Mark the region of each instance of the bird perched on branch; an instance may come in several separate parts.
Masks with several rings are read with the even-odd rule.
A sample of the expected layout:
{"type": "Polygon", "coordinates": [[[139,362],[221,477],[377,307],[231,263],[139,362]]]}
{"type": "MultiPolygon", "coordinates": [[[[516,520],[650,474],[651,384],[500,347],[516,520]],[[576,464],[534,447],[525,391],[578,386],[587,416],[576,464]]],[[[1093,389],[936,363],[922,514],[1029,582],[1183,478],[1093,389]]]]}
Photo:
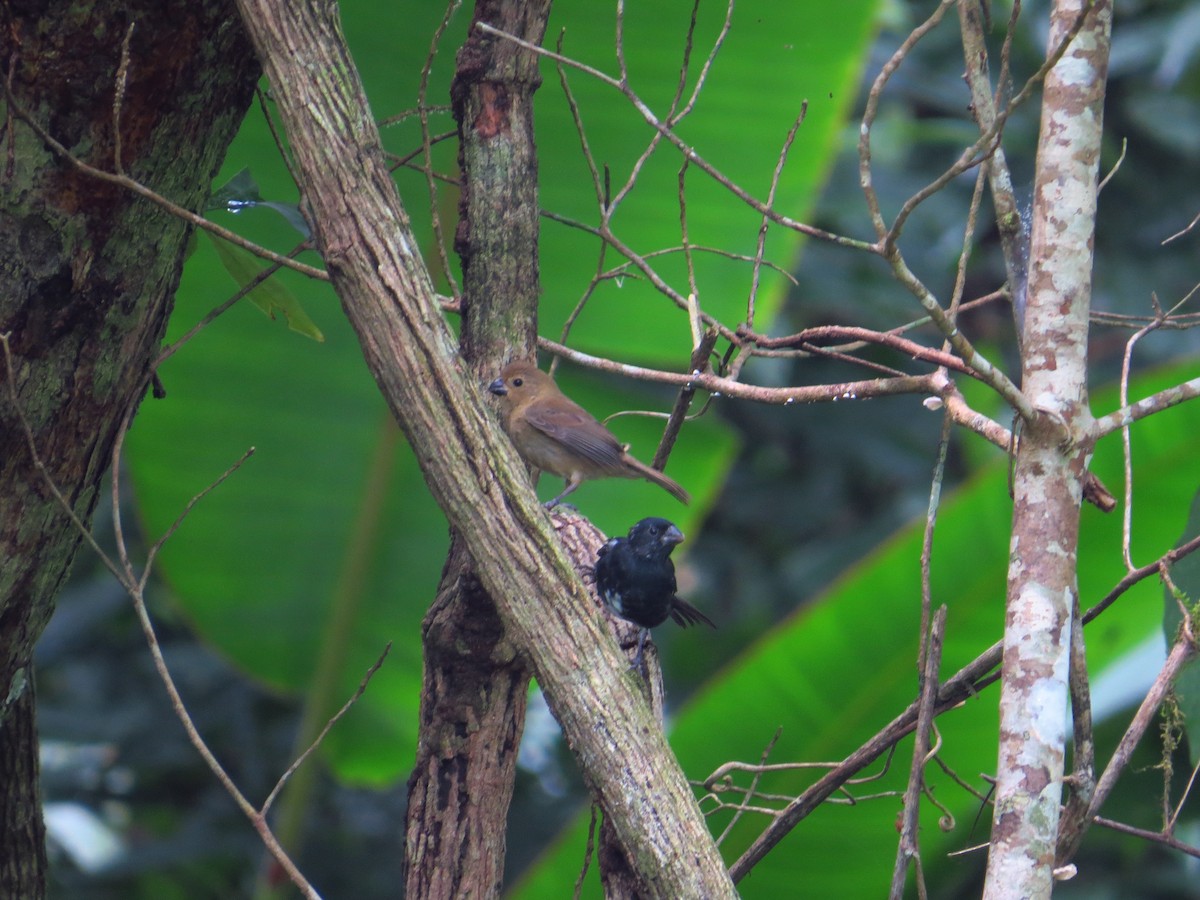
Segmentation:
{"type": "Polygon", "coordinates": [[[690,499],[688,493],[672,479],[632,457],[613,434],[584,409],[564,395],[551,378],[532,363],[519,361],[508,364],[487,389],[501,398],[504,427],[522,457],[536,467],[564,478],[566,483],[563,491],[545,505],[551,509],[586,480],[609,477],[644,478],[662,487],[686,505],[690,499]]]}
{"type": "Polygon", "coordinates": [[[630,529],[627,537],[612,538],[600,548],[594,569],[597,592],[602,600],[613,613],[641,627],[634,667],[641,670],[645,641],[650,629],[671,618],[684,627],[701,622],[715,628],[715,624],[694,606],[676,596],[675,570],[670,556],[675,546],[684,540],[684,534],[667,519],[650,517],[641,520],[630,529]]]}

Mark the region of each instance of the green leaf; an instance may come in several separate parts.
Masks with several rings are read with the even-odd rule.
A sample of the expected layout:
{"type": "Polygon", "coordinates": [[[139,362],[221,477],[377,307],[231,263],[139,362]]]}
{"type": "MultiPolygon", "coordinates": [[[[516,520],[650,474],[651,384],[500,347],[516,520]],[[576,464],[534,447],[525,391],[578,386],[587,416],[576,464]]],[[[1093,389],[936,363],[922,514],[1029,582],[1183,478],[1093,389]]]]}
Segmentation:
{"type": "MultiPolygon", "coordinates": [[[[734,9],[731,29],[712,66],[694,111],[679,124],[679,135],[732,182],[764,201],[787,133],[806,102],[808,107],[780,179],[774,208],[801,219],[827,176],[848,107],[852,102],[879,4],[874,0],[852,0],[835,6],[822,4],[739,3],[734,9]]],[[[689,293],[680,221],[679,184],[681,153],[664,141],[644,163],[639,160],[657,133],[618,91],[577,70],[565,70],[598,168],[609,170],[614,198],[637,168],[636,184],[614,214],[612,227],[618,238],[639,254],[662,253],[652,263],[683,297],[689,293]]],[[[645,361],[668,361],[677,370],[686,364],[692,345],[687,317],[630,266],[625,277],[601,281],[572,330],[572,343],[587,352],[645,361]]],[[[556,71],[544,63],[544,87],[536,94],[542,206],[566,218],[594,225],[599,221],[598,202],[556,71]]],[[[666,116],[678,82],[691,3],[628,4],[624,18],[624,46],[630,85],[657,116],[666,116]]],[[[685,173],[689,245],[753,257],[761,217],[693,163],[685,173]]],[[[578,302],[598,264],[599,240],[559,222],[547,222],[543,230],[542,268],[546,289],[540,316],[551,336],[578,302]]],[[[556,5],[547,35],[563,34],[563,53],[615,76],[613,9],[605,4],[556,5]]],[[[698,249],[693,256],[700,308],[727,323],[743,322],[753,274],[752,264],[698,249]]],[[[725,17],[725,5],[700,4],[685,98],[690,93],[725,17]]],[[[763,269],[755,326],[766,331],[789,284],[778,271],[763,269]]],[[[794,232],[770,228],[765,257],[786,270],[793,268],[801,244],[794,232]]],[[[601,268],[613,271],[628,261],[610,248],[601,268]]]]}
{"type": "MultiPolygon", "coordinates": [[[[160,534],[190,499],[252,444],[259,450],[241,471],[194,509],[159,559],[174,598],[206,640],[249,674],[284,692],[344,699],[390,640],[394,650],[358,705],[333,731],[322,749],[340,775],[361,782],[385,784],[407,773],[415,746],[420,678],[420,622],[434,593],[446,547],[446,527],[406,446],[393,446],[388,415],[329,288],[281,271],[278,276],[327,340],[320,348],[265,327],[239,303],[162,367],[168,399],[144,405],[127,447],[145,533],[160,534]]],[[[758,196],[765,197],[778,151],[804,96],[812,101],[776,193],[776,207],[801,217],[825,175],[863,61],[876,0],[853,0],[833,10],[794,8],[760,1],[737,6],[733,30],[711,70],[696,110],[680,127],[685,139],[758,196]],[[773,95],[783,82],[796,93],[782,111],[773,95]]],[[[685,426],[666,470],[696,497],[689,509],[648,483],[618,480],[584,485],[571,499],[607,533],[624,533],[636,519],[659,513],[692,532],[714,500],[736,447],[731,431],[711,414],[685,426]]],[[[693,349],[686,315],[633,276],[604,283],[584,311],[570,342],[580,348],[683,372],[693,349]]],[[[409,109],[441,8],[418,3],[401,32],[381,29],[369,10],[346,6],[343,23],[378,115],[409,109]]],[[[543,61],[545,84],[536,97],[543,208],[595,222],[596,203],[553,66],[543,61]]],[[[625,44],[635,86],[658,111],[674,89],[690,4],[676,0],[626,10],[625,44]]],[[[675,198],[680,154],[664,146],[654,153],[613,223],[619,237],[641,254],[681,244],[675,198]]],[[[583,232],[548,222],[542,234],[542,333],[555,338],[595,269],[600,242],[583,232]]],[[[621,96],[575,72],[571,79],[597,153],[620,185],[653,132],[621,96]]],[[[752,255],[761,219],[693,166],[688,175],[691,242],[752,255]]],[[[629,409],[670,410],[675,392],[563,366],[558,377],[569,394],[600,417],[629,409]]],[[[228,154],[225,179],[250,165],[259,184],[240,182],[242,193],[291,204],[295,191],[266,126],[252,115],[228,154]]],[[[181,335],[227,295],[220,257],[202,246],[186,266],[169,333],[181,335]]],[[[695,257],[702,307],[734,322],[742,318],[751,279],[750,264],[702,252],[695,257]]],[[[549,33],[567,28],[566,51],[612,69],[613,14],[588,3],[557,6],[549,33]]],[[[430,203],[423,175],[401,169],[396,179],[422,247],[432,247],[430,203]]],[[[295,233],[281,219],[248,212],[236,218],[239,233],[277,249],[292,247],[295,233]]],[[[643,461],[653,457],[662,423],[623,415],[610,425],[643,461]]],[[[460,13],[433,64],[429,97],[445,98],[467,18],[460,13]]],[[[766,270],[755,325],[765,331],[787,281],[766,270]]],[[[690,87],[724,14],[701,8],[690,87]]],[[[770,231],[767,258],[788,267],[800,249],[795,233],[770,231]]],[[[412,117],[383,132],[387,148],[404,153],[421,143],[412,117]]],[[[678,252],[663,270],[677,290],[687,293],[686,262],[678,252]]],[[[449,141],[435,149],[435,167],[452,170],[455,151],[449,141]]],[[[551,497],[561,486],[545,478],[541,496],[551,497]]],[[[435,132],[452,127],[447,116],[432,123],[435,132]]]]}
{"type": "MultiPolygon", "coordinates": [[[[272,320],[277,310],[283,313],[291,330],[320,342],[324,341],[324,335],[308,315],[299,301],[281,282],[273,277],[269,277],[249,291],[245,298],[272,320]]],[[[262,260],[243,248],[216,237],[205,231],[212,242],[217,254],[226,270],[243,289],[254,280],[264,268],[262,260]]]]}
{"type": "MultiPolygon", "coordinates": [[[[703,688],[675,719],[669,740],[689,778],[702,779],[726,761],[757,762],[777,729],[783,728],[769,763],[842,760],[901,712],[917,696],[916,659],[920,609],[919,559],[924,521],[918,521],[878,548],[818,598],[770,632],[703,688]]],[[[933,549],[932,598],[949,607],[941,677],[947,677],[1002,637],[1011,515],[1006,465],[998,463],[943,499],[933,549]]],[[[899,795],[846,806],[825,805],[804,821],[738,886],[744,898],[793,896],[799,883],[811,897],[879,897],[889,885],[896,846],[899,795]],[[848,865],[847,834],[853,833],[853,865],[848,865]]],[[[1172,547],[1198,479],[1192,460],[1200,418],[1200,404],[1193,401],[1135,424],[1135,555],[1143,565],[1172,547]]],[[[966,870],[972,859],[946,859],[946,852],[986,842],[991,813],[934,765],[926,770],[933,793],[954,817],[949,832],[941,831],[940,813],[926,802],[922,809],[921,848],[928,877],[943,882],[950,873],[933,874],[935,869],[966,870]]],[[[962,778],[986,793],[980,774],[994,772],[997,742],[997,695],[993,689],[938,719],[942,760],[962,778]]],[[[1150,578],[1136,586],[1087,629],[1088,659],[1094,678],[1159,629],[1157,585],[1150,578]]],[[[1084,609],[1098,601],[1123,577],[1120,516],[1087,508],[1081,522],[1079,582],[1084,609]]],[[[579,872],[587,823],[580,819],[550,850],[513,893],[520,898],[557,897],[579,872]]],[[[852,787],[855,796],[904,791],[912,745],[906,739],[882,778],[852,787]]],[[[1120,492],[1120,438],[1111,435],[1097,450],[1092,468],[1110,488],[1120,492]]],[[[819,768],[765,776],[759,790],[781,795],[796,795],[824,773],[819,768]]],[[[721,847],[728,862],[735,860],[767,823],[761,815],[747,814],[721,847]]],[[[1131,393],[1137,398],[1185,379],[1193,372],[1180,366],[1139,381],[1131,393]]],[[[1115,407],[1115,391],[1098,392],[1094,402],[1098,414],[1115,407]]],[[[718,834],[731,817],[727,811],[712,816],[713,831],[718,834]]],[[[599,896],[599,886],[591,881],[588,896],[599,896]]],[[[865,775],[884,771],[878,762],[865,775]]]]}

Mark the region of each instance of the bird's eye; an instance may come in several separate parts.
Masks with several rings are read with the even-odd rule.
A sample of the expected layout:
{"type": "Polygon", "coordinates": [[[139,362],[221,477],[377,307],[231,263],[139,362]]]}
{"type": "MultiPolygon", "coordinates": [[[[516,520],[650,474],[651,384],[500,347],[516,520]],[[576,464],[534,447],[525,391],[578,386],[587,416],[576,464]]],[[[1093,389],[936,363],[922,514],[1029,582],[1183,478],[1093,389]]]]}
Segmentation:
{"type": "Polygon", "coordinates": [[[518,378],[514,378],[512,383],[514,387],[519,387],[523,385],[523,379],[519,377],[518,378]]]}

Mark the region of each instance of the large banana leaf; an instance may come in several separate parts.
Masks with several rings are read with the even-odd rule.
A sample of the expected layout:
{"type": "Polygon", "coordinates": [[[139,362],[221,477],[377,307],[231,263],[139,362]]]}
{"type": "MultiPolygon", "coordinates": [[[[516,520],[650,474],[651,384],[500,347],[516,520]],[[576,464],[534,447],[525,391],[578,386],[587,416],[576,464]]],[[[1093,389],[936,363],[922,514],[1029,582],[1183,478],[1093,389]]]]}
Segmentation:
{"type": "MultiPolygon", "coordinates": [[[[691,778],[702,779],[725,761],[757,762],[778,728],[783,731],[770,756],[770,763],[842,760],[907,706],[916,694],[916,658],[920,610],[919,561],[923,522],[917,522],[869,555],[822,595],[750,647],[726,670],[716,674],[674,721],[669,740],[691,778]]],[[[948,607],[942,675],[947,677],[1002,636],[1011,512],[1005,463],[998,461],[948,497],[941,507],[933,555],[932,600],[948,607]]],[[[744,897],[878,897],[886,894],[896,850],[899,794],[850,806],[828,804],[805,820],[738,886],[744,897]]],[[[1142,566],[1176,545],[1200,478],[1195,462],[1195,436],[1200,428],[1200,404],[1189,403],[1140,422],[1133,429],[1135,497],[1133,555],[1142,566]]],[[[974,862],[944,857],[945,852],[987,842],[991,813],[933,764],[926,773],[935,796],[952,816],[948,831],[942,831],[939,810],[923,805],[921,842],[926,870],[940,880],[974,862]]],[[[1162,600],[1157,580],[1147,579],[1133,589],[1087,629],[1089,667],[1096,679],[1161,628],[1162,600]]],[[[995,772],[998,697],[994,688],[938,719],[942,761],[985,794],[981,773],[995,772]]],[[[1120,514],[1104,515],[1089,507],[1083,511],[1079,573],[1082,606],[1094,604],[1125,574],[1120,551],[1120,514]]],[[[581,869],[586,816],[556,843],[513,893],[519,898],[558,897],[581,869]]],[[[890,769],[879,780],[853,787],[855,796],[904,790],[912,744],[906,739],[890,769]]],[[[1092,468],[1115,492],[1122,486],[1119,438],[1110,437],[1097,450],[1092,468]]],[[[762,815],[748,814],[722,845],[727,860],[736,860],[766,823],[762,815]]],[[[810,770],[765,776],[760,792],[795,795],[822,773],[810,770]]],[[[1195,375],[1194,364],[1144,378],[1131,392],[1134,399],[1195,375]]],[[[1105,391],[1093,400],[1098,413],[1115,408],[1115,391],[1105,391]]],[[[729,812],[713,816],[714,834],[726,825],[729,812]]],[[[599,896],[599,885],[593,879],[589,896],[599,896]]],[[[918,415],[916,398],[891,401],[911,404],[918,415]]],[[[1147,687],[1155,672],[1141,672],[1147,687]]]]}
{"type": "MultiPolygon", "coordinates": [[[[405,445],[396,435],[333,295],[326,287],[284,274],[284,282],[324,336],[324,344],[304,339],[243,303],[219,318],[160,369],[168,398],[144,404],[127,447],[142,525],[151,538],[163,532],[187,501],[252,445],[258,452],[233,478],[195,508],[160,557],[160,569],[176,601],[203,636],[243,670],[282,691],[318,696],[322,710],[348,696],[387,641],[395,648],[365,696],[327,740],[327,754],[343,777],[384,784],[405,773],[412,759],[420,678],[419,623],[436,585],[446,545],[446,528],[405,445]]],[[[693,115],[680,128],[687,141],[752,192],[765,197],[776,156],[803,98],[812,101],[779,187],[776,206],[801,218],[823,178],[865,54],[876,0],[852,0],[829,9],[755,1],[737,5],[732,29],[693,115]]],[[[635,277],[604,283],[576,326],[579,346],[674,369],[686,367],[692,344],[686,317],[635,277]]],[[[669,514],[687,530],[714,494],[734,446],[729,432],[711,420],[686,427],[668,471],[698,497],[687,512],[654,486],[634,482],[585,486],[576,494],[577,505],[607,531],[618,532],[646,514],[669,514]]],[[[405,29],[377,27],[396,15],[394,5],[358,3],[344,6],[345,27],[379,118],[410,108],[440,11],[435,4],[405,4],[405,29]]],[[[547,63],[537,108],[543,207],[594,224],[596,202],[553,68],[547,63]]],[[[630,4],[624,29],[633,85],[661,115],[675,86],[690,4],[630,4]]],[[[613,222],[622,240],[642,254],[681,244],[676,192],[679,153],[659,148],[613,222]]],[[[614,90],[574,72],[570,77],[598,159],[619,187],[653,131],[614,90]]],[[[544,229],[542,333],[555,338],[594,270],[599,242],[579,231],[549,222],[544,229]]],[[[690,241],[752,254],[759,220],[693,167],[688,176],[690,241]]],[[[210,245],[202,241],[186,268],[169,334],[175,339],[235,289],[210,245]]],[[[566,28],[565,51],[613,71],[613,13],[606,4],[558,4],[549,35],[566,28]]],[[[219,183],[248,165],[268,202],[296,201],[265,125],[253,114],[232,148],[219,183]]],[[[697,263],[700,306],[735,322],[745,303],[752,270],[744,263],[702,254],[697,263]]],[[[574,396],[600,416],[625,408],[669,408],[672,396],[565,371],[561,379],[574,396]]],[[[298,238],[284,219],[262,207],[222,221],[275,249],[287,250],[298,238]]],[[[467,19],[461,11],[434,63],[430,102],[443,103],[467,19]]],[[[400,191],[431,256],[433,243],[425,182],[411,171],[399,173],[400,191]]],[[[623,417],[612,426],[644,460],[654,452],[655,423],[623,417]]],[[[700,14],[690,87],[725,13],[705,7],[700,14]]],[[[764,330],[784,288],[783,278],[767,270],[756,325],[764,330]]],[[[767,255],[787,267],[799,250],[795,235],[771,233],[767,255]]],[[[411,118],[384,133],[389,148],[401,152],[418,146],[411,118]]],[[[663,269],[678,291],[688,292],[681,255],[663,269]]],[[[436,156],[442,170],[452,170],[454,150],[445,144],[436,156]]],[[[453,198],[438,203],[444,217],[453,198]]],[[[433,129],[452,127],[446,116],[433,129]]]]}

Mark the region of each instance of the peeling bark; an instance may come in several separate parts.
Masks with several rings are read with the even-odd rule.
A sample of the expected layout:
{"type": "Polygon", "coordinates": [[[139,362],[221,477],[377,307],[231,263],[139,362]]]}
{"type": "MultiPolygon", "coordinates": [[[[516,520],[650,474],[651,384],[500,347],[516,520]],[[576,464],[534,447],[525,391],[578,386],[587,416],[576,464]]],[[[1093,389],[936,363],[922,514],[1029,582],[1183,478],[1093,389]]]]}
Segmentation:
{"type": "MultiPolygon", "coordinates": [[[[1080,505],[1093,432],[1086,391],[1088,322],[1102,118],[1112,6],[1102,1],[1091,8],[1080,32],[1046,78],[1037,163],[1028,294],[1022,345],[1024,393],[1037,411],[1037,419],[1023,424],[1013,475],[1014,507],[1003,658],[996,800],[985,891],[986,899],[1050,897],[1062,788],[1067,721],[1068,673],[1073,609],[1077,607],[1076,565],[1080,505]]],[[[1078,0],[1058,0],[1053,11],[1049,47],[1056,48],[1088,6],[1078,0]]]]}

